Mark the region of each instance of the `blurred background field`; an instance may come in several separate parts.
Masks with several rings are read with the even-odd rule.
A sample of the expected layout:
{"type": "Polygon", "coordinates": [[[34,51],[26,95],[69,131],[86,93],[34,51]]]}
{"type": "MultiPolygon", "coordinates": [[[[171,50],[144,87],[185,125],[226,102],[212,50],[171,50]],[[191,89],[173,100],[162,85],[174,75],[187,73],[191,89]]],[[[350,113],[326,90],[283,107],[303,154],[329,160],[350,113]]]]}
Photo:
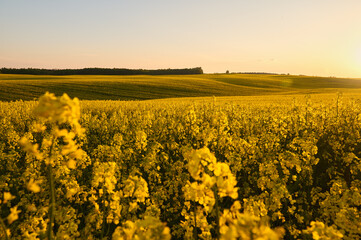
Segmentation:
{"type": "MultiPolygon", "coordinates": [[[[234,96],[254,96],[273,95],[322,94],[342,92],[344,93],[357,95],[361,90],[361,79],[333,78],[286,75],[258,74],[216,74],[149,76],[144,75],[132,76],[97,76],[93,75],[49,76],[21,75],[7,74],[0,74],[0,101],[28,100],[32,100],[36,99],[47,91],[60,95],[66,93],[71,97],[77,97],[82,100],[147,100],[152,99],[175,98],[224,96],[233,97],[229,100],[235,100],[234,96]]],[[[252,102],[258,98],[252,98],[252,102]]]]}

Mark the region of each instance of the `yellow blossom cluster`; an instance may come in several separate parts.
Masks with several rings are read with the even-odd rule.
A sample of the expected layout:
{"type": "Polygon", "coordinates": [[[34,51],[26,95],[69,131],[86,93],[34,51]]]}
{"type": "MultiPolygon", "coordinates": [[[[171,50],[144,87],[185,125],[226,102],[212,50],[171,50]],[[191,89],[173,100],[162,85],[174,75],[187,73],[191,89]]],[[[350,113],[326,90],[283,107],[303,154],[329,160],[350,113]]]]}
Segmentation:
{"type": "Polygon", "coordinates": [[[146,217],[142,220],[138,220],[134,222],[129,220],[125,222],[122,226],[118,226],[115,230],[112,236],[112,240],[171,240],[170,229],[161,222],[156,218],[152,217],[146,217]]]}
{"type": "Polygon", "coordinates": [[[125,182],[124,184],[125,186],[123,190],[124,194],[124,197],[135,198],[136,202],[145,202],[145,200],[148,196],[149,198],[148,187],[146,182],[143,178],[136,176],[130,176],[125,182]]]}
{"type": "MultiPolygon", "coordinates": [[[[215,211],[217,215],[220,198],[229,197],[233,199],[237,199],[238,195],[236,186],[237,182],[226,163],[218,162],[215,157],[208,148],[205,147],[198,150],[193,150],[186,154],[185,156],[188,161],[188,170],[190,174],[195,181],[192,182],[188,181],[183,190],[186,201],[185,205],[190,212],[184,211],[182,212],[186,220],[183,224],[186,228],[188,232],[193,231],[197,228],[197,222],[202,221],[202,220],[207,223],[206,216],[211,213],[215,204],[217,204],[215,211]],[[202,208],[196,207],[196,203],[202,206],[202,208]]],[[[206,226],[201,227],[202,235],[207,236],[211,236],[210,231],[213,227],[205,225],[206,226]]],[[[217,221],[215,224],[218,225],[217,221]]],[[[198,222],[198,227],[200,226],[198,222]]]]}
{"type": "MultiPolygon", "coordinates": [[[[204,197],[200,197],[197,191],[206,191],[211,190],[214,185],[216,185],[218,193],[220,197],[225,197],[227,196],[236,199],[238,196],[237,189],[236,185],[237,183],[236,179],[230,170],[228,164],[217,161],[215,157],[208,148],[204,147],[204,148],[198,150],[194,150],[185,155],[188,160],[188,170],[193,179],[197,181],[192,183],[188,183],[185,188],[185,192],[190,195],[186,199],[194,201],[203,203],[213,201],[208,198],[214,198],[211,193],[206,193],[204,197]],[[187,193],[187,189],[193,189],[194,193],[191,191],[187,193]]],[[[206,209],[209,210],[212,208],[212,204],[206,209]]]]}
{"type": "Polygon", "coordinates": [[[242,239],[247,240],[255,239],[272,240],[277,240],[281,238],[284,234],[284,232],[281,228],[273,230],[267,225],[269,224],[259,217],[249,213],[240,213],[241,205],[237,200],[230,209],[225,209],[222,214],[220,218],[220,228],[221,238],[219,239],[230,240],[242,239]]]}
{"type": "MultiPolygon", "coordinates": [[[[71,124],[74,128],[76,134],[80,135],[85,131],[81,127],[78,121],[80,119],[80,115],[79,100],[76,98],[72,99],[66,94],[58,98],[52,93],[47,92],[39,98],[39,102],[38,106],[34,110],[34,114],[39,117],[45,119],[50,122],[61,124],[63,123],[67,123],[71,124]]],[[[40,125],[35,126],[41,126],[37,129],[44,129],[44,127],[40,125]]]]}
{"type": "Polygon", "coordinates": [[[311,235],[314,240],[332,240],[343,239],[343,234],[341,234],[338,230],[331,226],[331,227],[328,226],[321,222],[316,221],[312,221],[310,224],[310,227],[303,231],[305,233],[311,235]]]}

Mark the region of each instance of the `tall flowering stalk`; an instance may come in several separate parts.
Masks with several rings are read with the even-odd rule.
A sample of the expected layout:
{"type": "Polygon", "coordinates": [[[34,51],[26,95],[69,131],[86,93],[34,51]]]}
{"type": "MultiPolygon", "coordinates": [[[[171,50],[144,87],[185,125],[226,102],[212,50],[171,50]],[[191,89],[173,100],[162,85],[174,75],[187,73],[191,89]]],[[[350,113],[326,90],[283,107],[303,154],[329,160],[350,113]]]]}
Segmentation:
{"type": "Polygon", "coordinates": [[[77,136],[81,136],[84,132],[79,123],[80,113],[79,100],[76,98],[72,99],[66,94],[58,98],[53,94],[47,92],[39,98],[39,104],[34,110],[34,115],[38,118],[38,122],[33,126],[36,131],[43,133],[44,136],[41,142],[41,145],[32,143],[27,137],[23,137],[20,142],[26,152],[32,155],[39,161],[44,161],[47,171],[47,177],[49,185],[50,196],[49,203],[49,219],[47,231],[47,235],[48,239],[53,239],[53,230],[52,230],[54,222],[56,205],[56,199],[53,168],[58,160],[57,156],[63,156],[64,161],[63,163],[67,168],[72,169],[76,168],[76,160],[82,158],[83,152],[76,144],[75,139],[77,136]]]}

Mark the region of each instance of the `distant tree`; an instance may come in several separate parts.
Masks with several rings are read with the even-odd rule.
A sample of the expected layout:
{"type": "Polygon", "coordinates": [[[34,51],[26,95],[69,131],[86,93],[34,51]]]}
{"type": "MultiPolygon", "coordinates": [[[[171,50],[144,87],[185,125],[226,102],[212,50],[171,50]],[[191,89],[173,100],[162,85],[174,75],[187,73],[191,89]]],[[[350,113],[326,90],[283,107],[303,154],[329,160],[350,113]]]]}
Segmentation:
{"type": "Polygon", "coordinates": [[[173,69],[158,69],[154,70],[138,69],[112,68],[114,69],[106,68],[94,68],[72,69],[47,69],[25,68],[16,69],[14,68],[4,68],[0,69],[0,73],[5,74],[21,74],[44,75],[174,75],[197,74],[203,74],[203,71],[201,67],[197,67],[195,68],[173,69]]]}

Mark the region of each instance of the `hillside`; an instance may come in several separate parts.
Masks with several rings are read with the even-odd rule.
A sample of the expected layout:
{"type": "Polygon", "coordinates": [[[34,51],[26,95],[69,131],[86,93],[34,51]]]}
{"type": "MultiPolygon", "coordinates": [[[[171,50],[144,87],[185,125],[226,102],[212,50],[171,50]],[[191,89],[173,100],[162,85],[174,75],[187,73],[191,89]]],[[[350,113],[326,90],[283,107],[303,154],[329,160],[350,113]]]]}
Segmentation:
{"type": "Polygon", "coordinates": [[[352,79],[281,75],[257,74],[219,74],[185,75],[147,76],[146,75],[132,76],[95,76],[91,75],[51,76],[0,74],[0,101],[25,100],[31,100],[38,97],[47,91],[60,95],[65,92],[72,97],[77,97],[84,100],[139,100],[184,97],[227,96],[246,96],[280,94],[327,93],[337,92],[341,90],[346,91],[349,89],[357,89],[361,88],[361,79],[352,79]]]}

